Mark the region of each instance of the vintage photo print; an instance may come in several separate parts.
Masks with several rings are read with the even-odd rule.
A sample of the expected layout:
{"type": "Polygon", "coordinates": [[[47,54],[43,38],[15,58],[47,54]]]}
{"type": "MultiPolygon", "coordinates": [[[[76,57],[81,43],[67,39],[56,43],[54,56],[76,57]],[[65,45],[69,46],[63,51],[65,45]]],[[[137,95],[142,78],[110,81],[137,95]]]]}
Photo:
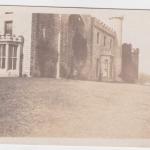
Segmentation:
{"type": "Polygon", "coordinates": [[[0,138],[12,138],[27,137],[32,138],[87,139],[146,139],[150,139],[150,55],[150,10],[112,9],[76,8],[12,6],[1,6],[0,7],[0,138]]]}

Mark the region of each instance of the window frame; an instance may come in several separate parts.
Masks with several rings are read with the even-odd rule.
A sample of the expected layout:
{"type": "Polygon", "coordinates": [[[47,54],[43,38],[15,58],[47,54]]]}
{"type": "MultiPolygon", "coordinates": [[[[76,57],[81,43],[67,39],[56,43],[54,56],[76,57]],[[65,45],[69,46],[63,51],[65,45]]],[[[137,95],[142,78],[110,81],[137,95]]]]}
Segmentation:
{"type": "Polygon", "coordinates": [[[6,67],[6,44],[0,44],[0,69],[5,69],[6,67]],[[3,64],[4,62],[4,66],[3,68],[3,64]],[[3,54],[4,54],[4,55],[3,56],[3,54]]]}
{"type": "Polygon", "coordinates": [[[17,68],[17,45],[9,44],[8,55],[8,70],[16,70],[17,68]],[[11,46],[12,48],[13,49],[10,48],[11,46]],[[11,51],[13,52],[10,52],[11,51]],[[10,56],[10,54],[11,54],[11,55],[10,56]],[[15,66],[14,67],[14,65],[15,65],[15,66]]]}
{"type": "Polygon", "coordinates": [[[12,35],[13,31],[12,27],[13,29],[13,21],[11,20],[7,20],[9,21],[5,21],[4,25],[5,23],[4,28],[4,34],[7,35],[12,35]],[[11,28],[9,29],[10,28],[6,25],[11,24],[11,28]]]}

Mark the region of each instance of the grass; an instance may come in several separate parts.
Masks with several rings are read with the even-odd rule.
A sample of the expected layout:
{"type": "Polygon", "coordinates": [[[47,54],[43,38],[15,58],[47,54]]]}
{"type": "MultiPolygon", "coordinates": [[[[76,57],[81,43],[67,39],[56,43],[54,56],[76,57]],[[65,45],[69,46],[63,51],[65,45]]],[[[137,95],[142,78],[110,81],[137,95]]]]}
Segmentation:
{"type": "Polygon", "coordinates": [[[42,136],[51,137],[78,137],[89,138],[93,137],[106,138],[150,138],[150,86],[137,85],[133,84],[128,84],[106,83],[85,81],[71,80],[60,80],[44,78],[0,78],[0,136],[15,136],[20,137],[25,136],[38,137],[36,136],[44,137],[42,136]]]}

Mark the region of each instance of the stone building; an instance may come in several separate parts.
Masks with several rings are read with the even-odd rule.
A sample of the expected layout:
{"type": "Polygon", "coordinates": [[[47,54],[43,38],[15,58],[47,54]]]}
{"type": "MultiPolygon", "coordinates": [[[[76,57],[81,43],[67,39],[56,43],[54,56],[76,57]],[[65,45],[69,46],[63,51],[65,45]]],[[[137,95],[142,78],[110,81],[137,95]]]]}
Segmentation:
{"type": "Polygon", "coordinates": [[[122,46],[122,79],[126,82],[136,82],[138,79],[138,73],[139,57],[139,49],[137,48],[133,48],[131,44],[124,43],[122,46]]]}
{"type": "Polygon", "coordinates": [[[57,14],[35,13],[25,13],[5,12],[0,15],[1,18],[0,23],[0,76],[17,76],[40,77],[65,78],[72,78],[85,80],[114,81],[119,81],[121,72],[121,65],[122,23],[123,18],[119,17],[111,18],[117,31],[113,31],[112,29],[96,18],[89,15],[69,14],[57,14]]]}

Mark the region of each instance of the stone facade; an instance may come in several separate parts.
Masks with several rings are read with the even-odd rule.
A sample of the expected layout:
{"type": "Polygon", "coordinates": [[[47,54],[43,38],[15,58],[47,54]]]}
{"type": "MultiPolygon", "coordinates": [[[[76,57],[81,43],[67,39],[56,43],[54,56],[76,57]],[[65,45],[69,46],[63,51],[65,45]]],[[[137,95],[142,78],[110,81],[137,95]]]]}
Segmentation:
{"type": "Polygon", "coordinates": [[[60,42],[60,75],[61,78],[74,78],[86,80],[99,80],[110,81],[114,80],[114,63],[115,55],[114,57],[115,51],[116,35],[114,31],[108,27],[102,22],[101,22],[95,18],[88,15],[84,15],[70,14],[72,15],[64,14],[60,15],[62,16],[51,14],[32,14],[32,29],[31,64],[31,76],[37,76],[56,77],[56,69],[57,69],[56,65],[58,57],[58,33],[60,32],[61,37],[60,42]]]}
{"type": "MultiPolygon", "coordinates": [[[[0,26],[5,23],[5,20],[12,21],[12,29],[13,33],[9,37],[14,35],[24,37],[24,41],[22,45],[22,53],[21,74],[17,74],[14,76],[24,75],[22,76],[41,77],[50,77],[55,78],[58,76],[61,78],[67,78],[87,80],[106,81],[116,81],[122,72],[117,70],[121,67],[121,62],[115,60],[121,60],[121,55],[120,57],[121,50],[118,45],[118,40],[116,32],[114,31],[102,22],[96,18],[89,15],[69,14],[58,14],[36,13],[29,13],[25,13],[15,14],[13,13],[9,15],[3,14],[4,20],[0,21],[0,26]],[[24,17],[24,23],[21,28],[18,19],[23,20],[24,17]]],[[[5,70],[4,76],[9,76],[5,70]]],[[[6,33],[1,32],[2,36],[6,33]]],[[[20,62],[19,57],[16,61],[20,62]]],[[[2,32],[5,28],[1,28],[2,32]]],[[[16,72],[21,72],[17,70],[16,68],[16,72]]]]}

